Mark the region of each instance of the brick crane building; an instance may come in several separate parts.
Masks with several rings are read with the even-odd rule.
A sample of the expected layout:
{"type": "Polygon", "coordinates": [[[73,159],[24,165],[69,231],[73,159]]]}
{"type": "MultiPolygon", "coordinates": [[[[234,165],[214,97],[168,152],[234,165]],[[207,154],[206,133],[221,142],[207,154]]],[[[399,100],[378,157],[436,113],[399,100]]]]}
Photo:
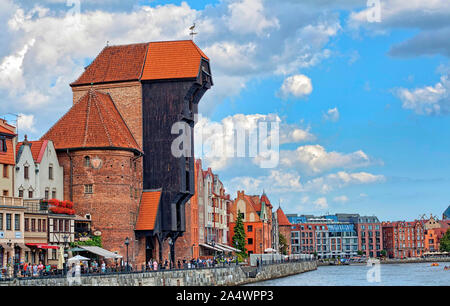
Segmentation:
{"type": "Polygon", "coordinates": [[[175,242],[186,231],[185,204],[194,193],[194,152],[186,150],[184,141],[181,148],[186,153],[179,156],[172,155],[172,145],[182,134],[193,143],[194,116],[198,110],[198,104],[204,93],[213,85],[208,57],[190,40],[183,41],[157,42],[105,47],[79,78],[72,85],[74,107],[42,138],[53,140],[64,169],[65,185],[65,198],[75,202],[77,212],[91,215],[94,227],[102,233],[105,248],[124,256],[126,251],[124,243],[126,237],[130,238],[130,261],[140,265],[151,258],[162,260],[167,258],[169,245],[172,261],[175,257],[175,242]]]}

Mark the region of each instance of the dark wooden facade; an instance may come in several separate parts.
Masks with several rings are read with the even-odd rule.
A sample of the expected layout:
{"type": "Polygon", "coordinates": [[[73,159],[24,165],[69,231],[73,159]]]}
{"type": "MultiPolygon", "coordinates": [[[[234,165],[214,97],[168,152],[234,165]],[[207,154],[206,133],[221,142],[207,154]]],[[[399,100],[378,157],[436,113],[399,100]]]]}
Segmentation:
{"type": "Polygon", "coordinates": [[[158,237],[160,241],[169,237],[175,240],[186,230],[185,219],[185,203],[195,194],[194,169],[194,122],[195,116],[198,112],[198,104],[206,91],[212,86],[212,81],[210,67],[208,61],[202,60],[198,77],[194,79],[180,79],[157,81],[142,81],[143,145],[144,157],[143,178],[143,189],[155,189],[162,188],[161,200],[159,210],[158,227],[159,233],[154,232],[158,237]],[[177,157],[171,154],[174,141],[179,138],[182,132],[172,134],[172,127],[178,122],[182,122],[187,129],[191,139],[191,149],[190,156],[177,157]]]}

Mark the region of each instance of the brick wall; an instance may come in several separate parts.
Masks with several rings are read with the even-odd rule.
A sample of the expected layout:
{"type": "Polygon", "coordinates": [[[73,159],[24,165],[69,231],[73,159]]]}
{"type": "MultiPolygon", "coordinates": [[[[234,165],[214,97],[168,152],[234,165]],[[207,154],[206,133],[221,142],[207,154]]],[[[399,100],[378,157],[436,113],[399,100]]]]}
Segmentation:
{"type": "MultiPolygon", "coordinates": [[[[132,152],[124,151],[81,151],[71,152],[73,167],[72,180],[72,188],[74,207],[77,214],[83,216],[90,213],[94,228],[102,232],[102,240],[104,248],[111,251],[116,251],[126,259],[126,247],[124,243],[126,237],[130,237],[129,254],[130,262],[135,262],[138,258],[140,262],[145,261],[145,244],[142,248],[142,243],[135,240],[134,228],[137,216],[142,188],[142,158],[136,159],[136,171],[132,160],[136,157],[132,152]],[[92,167],[86,167],[84,163],[86,155],[90,157],[92,161],[97,158],[101,160],[102,164],[97,170],[92,167]],[[85,187],[88,183],[93,185],[93,194],[85,193],[85,187]]],[[[64,168],[64,198],[70,201],[70,179],[71,173],[70,160],[66,152],[57,152],[60,163],[64,168]]]]}

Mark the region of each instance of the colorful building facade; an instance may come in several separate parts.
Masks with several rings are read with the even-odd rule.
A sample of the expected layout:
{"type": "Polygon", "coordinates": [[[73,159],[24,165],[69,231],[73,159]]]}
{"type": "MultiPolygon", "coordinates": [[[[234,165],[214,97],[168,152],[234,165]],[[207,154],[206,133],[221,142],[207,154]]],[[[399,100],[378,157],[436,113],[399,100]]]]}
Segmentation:
{"type": "Polygon", "coordinates": [[[382,225],[383,246],[386,251],[389,258],[398,258],[402,259],[404,258],[419,257],[423,255],[425,248],[425,230],[424,223],[418,220],[410,222],[401,221],[391,222],[383,222],[382,225]]]}
{"type": "Polygon", "coordinates": [[[262,196],[254,195],[246,195],[244,191],[237,191],[237,197],[230,207],[229,240],[231,242],[234,235],[234,227],[238,214],[242,214],[246,240],[246,247],[248,254],[262,254],[272,248],[272,205],[264,192],[262,196]]]}

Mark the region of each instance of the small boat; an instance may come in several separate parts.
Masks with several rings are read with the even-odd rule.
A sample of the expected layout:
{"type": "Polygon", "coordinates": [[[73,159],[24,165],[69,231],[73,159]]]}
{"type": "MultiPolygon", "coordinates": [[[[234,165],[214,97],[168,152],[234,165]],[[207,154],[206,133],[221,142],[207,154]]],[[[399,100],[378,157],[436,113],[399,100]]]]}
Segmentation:
{"type": "Polygon", "coordinates": [[[439,266],[439,263],[432,263],[431,266],[434,267],[439,266]]]}
{"type": "Polygon", "coordinates": [[[450,266],[446,266],[445,265],[444,270],[450,270],[450,266]]]}

